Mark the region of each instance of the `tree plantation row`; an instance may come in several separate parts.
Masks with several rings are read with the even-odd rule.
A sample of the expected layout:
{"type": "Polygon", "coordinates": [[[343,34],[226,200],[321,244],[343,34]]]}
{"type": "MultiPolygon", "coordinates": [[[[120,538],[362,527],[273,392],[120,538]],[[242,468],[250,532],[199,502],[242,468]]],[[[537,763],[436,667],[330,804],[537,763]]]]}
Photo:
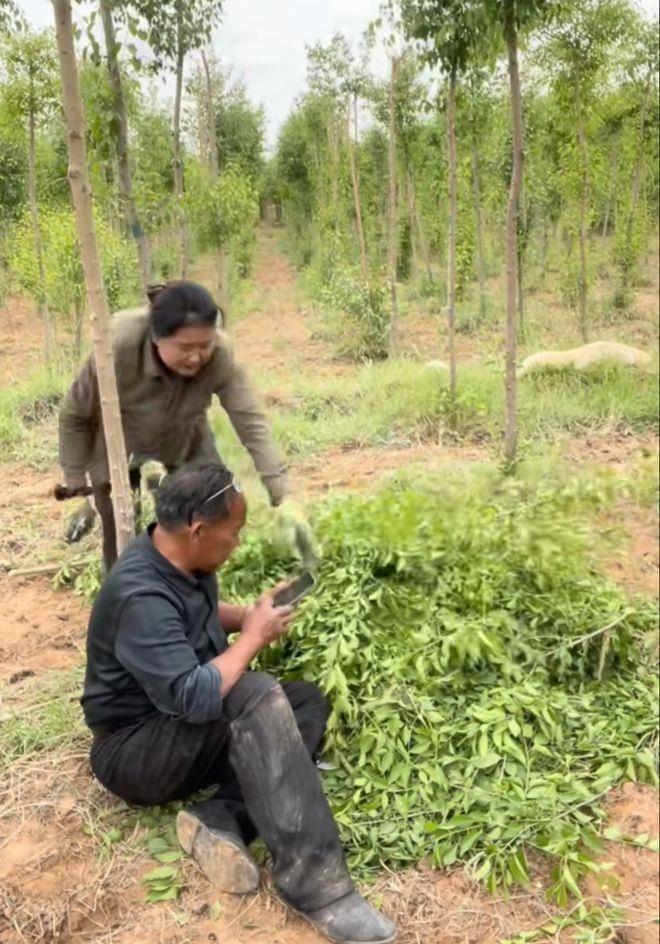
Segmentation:
{"type": "MultiPolygon", "coordinates": [[[[211,252],[216,260],[215,293],[228,318],[239,280],[249,274],[258,214],[284,223],[287,245],[319,302],[342,312],[350,329],[346,352],[361,360],[395,355],[406,323],[398,316],[408,287],[446,313],[451,394],[458,389],[455,336],[457,307],[468,308],[474,324],[499,321],[505,328],[507,406],[506,455],[512,461],[516,451],[515,375],[518,333],[525,329],[526,293],[543,285],[561,298],[584,342],[590,340],[605,308],[610,319],[626,318],[658,219],[658,29],[628,0],[593,0],[560,4],[552,0],[399,1],[384,9],[355,48],[341,34],[307,49],[308,78],[267,160],[264,145],[265,116],[212,50],[214,37],[222,38],[223,4],[217,0],[156,3],[145,0],[101,0],[78,10],[75,28],[90,177],[104,285],[111,310],[132,305],[146,294],[147,283],[187,274],[193,258],[211,252]],[[605,268],[612,288],[606,300],[595,299],[595,278],[605,268]],[[160,78],[173,75],[173,103],[165,99],[160,78]],[[501,275],[505,287],[494,292],[492,280],[501,275]]],[[[46,360],[55,358],[53,328],[60,322],[71,326],[75,355],[80,354],[85,291],[81,259],[68,191],[66,141],[53,30],[34,32],[13,0],[2,0],[0,58],[0,291],[30,294],[43,321],[46,360]]]]}

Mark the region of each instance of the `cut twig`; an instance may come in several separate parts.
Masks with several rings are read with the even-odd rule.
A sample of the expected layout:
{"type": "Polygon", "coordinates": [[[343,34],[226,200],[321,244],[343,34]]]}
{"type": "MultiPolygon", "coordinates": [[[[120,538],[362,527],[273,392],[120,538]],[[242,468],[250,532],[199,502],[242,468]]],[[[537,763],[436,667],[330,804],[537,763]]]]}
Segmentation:
{"type": "Polygon", "coordinates": [[[63,562],[10,570],[8,574],[9,577],[26,576],[33,576],[47,574],[54,574],[60,571],[64,566],[68,570],[77,570],[82,569],[86,565],[86,561],[63,562]]]}
{"type": "Polygon", "coordinates": [[[633,612],[630,610],[626,610],[618,617],[613,621],[604,627],[577,638],[568,643],[566,648],[572,648],[604,633],[609,634],[609,631],[618,625],[628,616],[633,612]]]}
{"type": "Polygon", "coordinates": [[[8,577],[27,576],[55,573],[61,569],[62,565],[58,563],[59,564],[50,564],[9,570],[8,577]]]}

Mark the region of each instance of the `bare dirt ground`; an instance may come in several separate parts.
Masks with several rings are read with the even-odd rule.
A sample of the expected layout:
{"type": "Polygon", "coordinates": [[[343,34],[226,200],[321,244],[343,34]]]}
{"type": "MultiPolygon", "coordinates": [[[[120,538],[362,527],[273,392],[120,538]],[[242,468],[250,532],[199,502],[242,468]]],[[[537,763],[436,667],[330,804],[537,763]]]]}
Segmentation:
{"type": "MultiPolygon", "coordinates": [[[[184,864],[185,889],[178,903],[146,905],[140,877],[155,864],[142,849],[138,831],[107,849],[98,837],[99,825],[111,820],[118,807],[91,777],[87,763],[87,739],[83,735],[75,747],[38,754],[13,763],[8,781],[0,784],[0,944],[245,944],[318,944],[322,939],[275,901],[266,884],[258,894],[237,899],[215,892],[189,861],[184,864]]],[[[0,496],[0,680],[5,686],[0,702],[0,724],[7,710],[21,704],[25,693],[82,663],[88,607],[69,591],[53,591],[50,575],[10,576],[7,570],[57,561],[61,557],[64,509],[49,498],[58,474],[56,466],[37,472],[21,463],[2,463],[3,487],[0,496]]],[[[538,886],[495,900],[461,870],[441,874],[423,867],[382,878],[370,893],[399,923],[401,944],[490,944],[542,924],[551,912],[538,886]]],[[[269,395],[275,404],[292,374],[336,375],[353,368],[335,360],[328,345],[314,337],[304,313],[292,268],[275,250],[272,233],[265,233],[259,245],[254,278],[253,313],[237,323],[233,333],[239,358],[274,381],[269,395]]],[[[450,447],[429,444],[400,449],[331,450],[300,463],[295,474],[302,494],[312,497],[331,489],[368,489],[403,467],[425,469],[444,463],[464,465],[487,460],[489,454],[480,447],[450,447]]],[[[657,941],[658,860],[652,851],[612,842],[606,852],[621,883],[615,897],[626,906],[627,924],[616,933],[619,944],[650,944],[657,941]]],[[[657,518],[652,511],[631,501],[622,503],[602,526],[625,531],[624,548],[606,562],[607,570],[630,591],[657,594],[658,568],[657,518]]],[[[14,299],[0,314],[10,331],[0,356],[0,374],[5,385],[41,364],[41,326],[24,300],[14,299]]],[[[657,454],[655,437],[613,438],[605,434],[568,440],[558,448],[571,462],[629,472],[641,456],[657,454]]],[[[627,835],[658,835],[657,794],[649,788],[629,784],[611,798],[610,819],[627,835]]],[[[410,314],[410,354],[424,359],[443,354],[436,325],[416,313],[410,314]]],[[[460,338],[459,358],[492,357],[493,344],[460,338]]],[[[594,903],[604,902],[604,891],[589,887],[594,903]]]]}
{"type": "MultiPolygon", "coordinates": [[[[89,833],[93,827],[100,832],[114,805],[89,775],[84,750],[53,753],[46,758],[15,764],[1,800],[11,802],[12,816],[4,816],[0,863],[0,944],[93,944],[190,944],[207,941],[219,944],[319,944],[323,940],[299,918],[288,913],[271,894],[266,873],[259,894],[235,898],[215,891],[189,861],[184,863],[185,890],[177,903],[147,906],[140,877],[155,864],[140,850],[138,829],[107,850],[89,833]]],[[[543,868],[539,866],[530,889],[519,889],[507,897],[491,897],[462,870],[438,873],[422,865],[415,869],[384,876],[366,893],[398,921],[401,944],[494,944],[517,933],[543,925],[554,914],[542,894],[543,868]]],[[[657,855],[649,850],[611,842],[605,856],[619,880],[617,891],[609,890],[626,909],[626,922],[618,931],[620,944],[651,944],[658,939],[654,919],[658,911],[657,855]]],[[[629,837],[645,834],[658,837],[657,797],[654,790],[629,783],[611,798],[609,821],[629,837]]],[[[591,906],[607,904],[607,892],[593,882],[588,889],[591,906]]],[[[570,934],[560,934],[556,940],[570,940],[570,934]]]]}

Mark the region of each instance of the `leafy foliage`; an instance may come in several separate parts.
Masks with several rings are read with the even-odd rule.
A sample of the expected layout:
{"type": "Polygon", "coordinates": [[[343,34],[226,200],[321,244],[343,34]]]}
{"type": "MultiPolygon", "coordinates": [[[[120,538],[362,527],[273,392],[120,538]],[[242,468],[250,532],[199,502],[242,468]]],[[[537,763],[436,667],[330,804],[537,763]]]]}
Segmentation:
{"type": "Polygon", "coordinates": [[[318,294],[319,300],[329,309],[339,315],[339,334],[338,353],[359,360],[380,360],[387,356],[388,346],[389,319],[385,285],[381,282],[366,284],[359,275],[345,268],[340,268],[334,272],[329,282],[321,287],[318,294]]]}
{"type": "Polygon", "coordinates": [[[0,726],[0,769],[5,770],[18,758],[67,746],[84,736],[84,726],[81,715],[78,695],[82,680],[82,672],[78,669],[68,673],[53,673],[41,679],[39,685],[29,688],[21,710],[3,717],[0,726]]]}
{"type": "MultiPolygon", "coordinates": [[[[384,863],[397,867],[427,857],[438,867],[463,862],[490,887],[529,883],[528,853],[537,850],[554,861],[552,895],[561,904],[579,892],[578,882],[587,871],[597,871],[602,796],[622,778],[656,782],[657,681],[636,639],[655,624],[651,606],[626,602],[621,593],[594,572],[588,560],[593,536],[575,511],[591,498],[574,486],[552,488],[497,481],[480,489],[400,483],[372,498],[341,498],[320,509],[316,524],[325,551],[315,593],[305,601],[290,638],[261,656],[260,666],[283,677],[302,676],[317,681],[333,702],[326,748],[339,767],[324,782],[354,865],[367,872],[384,863]]],[[[291,567],[263,539],[252,535],[221,575],[224,597],[248,597],[291,567]]]]}
{"type": "Polygon", "coordinates": [[[214,184],[206,174],[200,171],[189,199],[201,248],[206,250],[220,248],[229,249],[245,241],[253,242],[254,225],[258,210],[258,198],[256,189],[251,179],[234,166],[225,169],[214,184]]]}
{"type": "MultiPolygon", "coordinates": [[[[68,316],[83,306],[85,297],[84,277],[73,215],[69,207],[42,210],[45,286],[40,283],[36,256],[28,219],[24,217],[15,227],[10,252],[9,263],[22,290],[34,298],[44,289],[46,298],[53,311],[68,316]]],[[[103,276],[109,304],[112,310],[131,305],[136,298],[138,279],[134,250],[129,242],[112,229],[101,215],[97,214],[95,224],[100,247],[103,276]]]]}

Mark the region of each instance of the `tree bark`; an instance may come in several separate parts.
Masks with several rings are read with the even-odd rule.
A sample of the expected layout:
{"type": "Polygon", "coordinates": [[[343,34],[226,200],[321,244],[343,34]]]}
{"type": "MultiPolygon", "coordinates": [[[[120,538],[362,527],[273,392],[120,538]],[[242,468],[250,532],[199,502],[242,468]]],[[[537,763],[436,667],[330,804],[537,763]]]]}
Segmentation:
{"type": "Polygon", "coordinates": [[[619,148],[618,141],[612,149],[610,173],[610,184],[605,211],[602,229],[602,238],[605,239],[607,237],[612,204],[616,199],[616,193],[618,174],[618,162],[619,148]]]}
{"type": "Polygon", "coordinates": [[[485,319],[486,311],[486,280],[484,246],[483,229],[483,216],[481,202],[481,185],[479,155],[476,141],[473,141],[472,154],[472,175],[475,221],[476,237],[476,252],[477,274],[479,289],[479,306],[481,319],[485,319]]]}
{"type": "Polygon", "coordinates": [[[413,184],[410,172],[406,170],[405,175],[401,182],[401,188],[405,190],[406,195],[407,215],[410,235],[411,271],[413,282],[416,278],[419,269],[418,240],[415,234],[414,212],[415,208],[413,184]]]}
{"type": "Polygon", "coordinates": [[[36,155],[35,110],[32,93],[30,96],[29,123],[28,187],[30,212],[39,284],[37,288],[37,305],[38,313],[42,320],[44,331],[44,351],[46,367],[51,369],[54,347],[52,325],[47,297],[41,231],[36,193],[36,155]]]}
{"type": "Polygon", "coordinates": [[[151,276],[151,265],[148,239],[141,226],[133,194],[128,145],[128,121],[122,80],[117,53],[118,48],[112,15],[112,0],[100,0],[100,11],[104,34],[110,83],[113,93],[115,117],[117,121],[116,143],[118,166],[118,181],[123,213],[127,227],[135,241],[137,253],[142,298],[146,301],[147,289],[151,276]]]}
{"type": "Polygon", "coordinates": [[[518,322],[520,334],[524,339],[525,333],[525,313],[524,302],[523,279],[523,263],[522,254],[520,248],[520,241],[518,238],[517,255],[517,300],[518,322]]]}
{"type": "Polygon", "coordinates": [[[518,63],[517,35],[513,0],[507,0],[504,9],[504,31],[507,48],[513,137],[513,166],[508,200],[506,230],[506,256],[507,290],[505,348],[505,459],[510,468],[515,463],[517,451],[517,392],[516,369],[517,339],[517,221],[524,163],[522,101],[518,63]]]}
{"type": "Polygon", "coordinates": [[[177,44],[176,77],[173,125],[173,171],[175,195],[177,203],[180,248],[179,273],[181,279],[186,279],[189,260],[188,230],[183,204],[184,185],[183,180],[183,163],[181,145],[181,112],[185,50],[181,33],[181,29],[179,26],[177,44]]]}
{"type": "Polygon", "coordinates": [[[74,303],[74,355],[76,363],[80,361],[82,350],[82,333],[83,307],[81,301],[77,299],[74,303]]]}
{"type": "Polygon", "coordinates": [[[456,266],[457,220],[458,211],[457,202],[457,155],[455,122],[457,77],[456,70],[452,69],[449,85],[447,116],[448,150],[449,154],[449,225],[448,248],[447,308],[448,316],[448,339],[450,370],[450,393],[452,400],[456,397],[457,375],[455,341],[456,266]]]}
{"type": "Polygon", "coordinates": [[[641,189],[642,173],[644,165],[644,140],[646,124],[646,113],[650,94],[653,72],[653,68],[651,65],[647,74],[647,78],[644,95],[640,112],[640,125],[639,132],[638,147],[633,178],[630,220],[632,225],[634,221],[641,189]]]}
{"type": "Polygon", "coordinates": [[[409,182],[411,197],[411,212],[414,225],[417,230],[419,245],[423,258],[429,281],[433,285],[434,279],[430,261],[430,256],[428,246],[422,224],[421,217],[417,204],[415,183],[411,173],[409,176],[409,182]]]}
{"type": "MultiPolygon", "coordinates": [[[[209,153],[209,167],[212,181],[217,183],[219,176],[219,153],[216,132],[215,110],[213,96],[213,90],[209,65],[205,54],[202,49],[202,59],[205,76],[206,94],[206,131],[209,153]]],[[[230,304],[229,281],[229,257],[225,247],[219,247],[217,258],[218,301],[222,314],[224,327],[228,327],[230,316],[229,310],[230,304]]]]}
{"type": "Polygon", "coordinates": [[[219,155],[216,130],[215,111],[213,97],[213,90],[209,65],[204,50],[201,50],[201,56],[205,75],[207,136],[209,155],[209,163],[212,179],[216,181],[219,175],[219,155]]]}
{"type": "Polygon", "coordinates": [[[334,110],[328,118],[327,131],[330,155],[330,193],[333,216],[333,230],[338,231],[339,219],[338,215],[339,205],[339,153],[337,129],[337,120],[334,110]]]}
{"type": "Polygon", "coordinates": [[[579,220],[579,255],[578,314],[582,339],[585,344],[588,340],[588,334],[587,295],[588,291],[587,280],[587,222],[589,189],[588,170],[588,149],[583,119],[580,78],[578,73],[575,83],[575,95],[577,130],[581,162],[580,175],[579,220]]]}
{"type": "Polygon", "coordinates": [[[368,280],[368,265],[362,215],[358,172],[356,164],[356,157],[355,150],[357,146],[357,95],[354,96],[354,114],[353,119],[355,127],[355,141],[353,141],[351,130],[352,117],[351,112],[351,98],[349,94],[347,102],[347,137],[349,164],[353,192],[357,234],[359,246],[362,278],[366,284],[368,280]]]}
{"type": "Polygon", "coordinates": [[[397,185],[396,162],[396,86],[398,66],[398,60],[394,55],[391,60],[391,71],[389,92],[388,151],[388,168],[389,180],[388,203],[388,271],[390,286],[391,311],[389,337],[389,355],[391,356],[396,352],[398,345],[398,331],[397,276],[397,185]]]}
{"type": "Polygon", "coordinates": [[[53,0],[62,85],[62,98],[68,132],[69,162],[68,174],[74,207],[89,306],[91,313],[91,340],[98,381],[103,428],[109,467],[118,552],[122,552],[134,535],[133,509],[126,456],[126,450],[116,382],[110,314],[104,288],[93,220],[92,199],[88,176],[82,107],[76,65],[70,0],[53,0]]]}

